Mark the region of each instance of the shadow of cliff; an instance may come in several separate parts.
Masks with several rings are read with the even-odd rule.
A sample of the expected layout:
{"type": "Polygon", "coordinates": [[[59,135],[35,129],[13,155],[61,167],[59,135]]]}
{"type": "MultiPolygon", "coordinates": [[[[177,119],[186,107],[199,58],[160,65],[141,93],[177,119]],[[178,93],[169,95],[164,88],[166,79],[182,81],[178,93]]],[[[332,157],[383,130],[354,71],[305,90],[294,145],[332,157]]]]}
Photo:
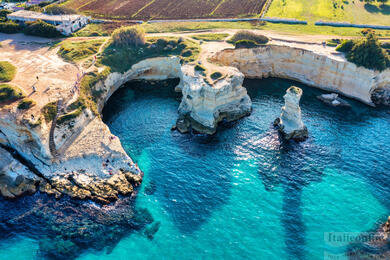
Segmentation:
{"type": "Polygon", "coordinates": [[[146,174],[150,182],[143,185],[150,185],[153,195],[161,204],[164,209],[169,215],[177,228],[184,233],[191,233],[197,230],[206,221],[215,210],[226,202],[230,194],[231,182],[230,170],[233,165],[233,161],[225,164],[203,159],[210,157],[224,156],[229,148],[225,139],[217,135],[210,137],[190,134],[184,135],[177,132],[171,132],[170,128],[174,125],[177,118],[177,112],[180,102],[180,96],[173,91],[178,81],[165,81],[152,84],[141,82],[130,82],[111,97],[103,111],[105,121],[109,126],[112,132],[119,137],[126,151],[134,160],[140,164],[141,169],[147,168],[146,174]]]}

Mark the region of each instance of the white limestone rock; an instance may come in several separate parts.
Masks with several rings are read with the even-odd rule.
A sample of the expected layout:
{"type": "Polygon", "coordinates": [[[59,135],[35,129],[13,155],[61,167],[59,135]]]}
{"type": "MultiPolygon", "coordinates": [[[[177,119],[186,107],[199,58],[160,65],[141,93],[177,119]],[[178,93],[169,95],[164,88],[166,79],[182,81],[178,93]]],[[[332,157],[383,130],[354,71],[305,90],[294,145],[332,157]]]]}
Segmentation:
{"type": "Polygon", "coordinates": [[[208,83],[205,79],[194,70],[193,66],[183,66],[183,84],[181,88],[183,96],[179,109],[179,117],[177,121],[177,129],[183,133],[187,132],[191,129],[204,134],[214,134],[216,130],[218,123],[223,120],[232,121],[239,119],[250,114],[252,107],[252,103],[248,95],[246,90],[242,85],[244,79],[244,75],[234,68],[224,68],[227,76],[213,84],[208,83]]]}
{"type": "Polygon", "coordinates": [[[302,141],[308,138],[308,131],[302,120],[301,111],[299,104],[301,97],[303,93],[302,89],[298,88],[299,87],[291,86],[286,92],[284,96],[285,104],[282,108],[282,112],[279,118],[276,119],[274,123],[279,129],[284,138],[288,140],[291,139],[298,141],[302,141]]]}

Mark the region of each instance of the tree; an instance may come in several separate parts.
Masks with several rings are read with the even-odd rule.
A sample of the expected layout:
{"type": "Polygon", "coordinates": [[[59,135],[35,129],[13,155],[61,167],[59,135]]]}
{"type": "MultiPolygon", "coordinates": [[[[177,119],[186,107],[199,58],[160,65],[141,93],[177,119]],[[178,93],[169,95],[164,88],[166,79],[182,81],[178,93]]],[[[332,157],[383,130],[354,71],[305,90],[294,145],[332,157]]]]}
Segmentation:
{"type": "Polygon", "coordinates": [[[355,42],[353,46],[346,56],[349,61],[354,63],[359,66],[362,66],[367,68],[381,71],[385,69],[390,65],[390,61],[388,56],[386,52],[382,48],[377,38],[374,33],[368,33],[367,37],[355,42]]]}

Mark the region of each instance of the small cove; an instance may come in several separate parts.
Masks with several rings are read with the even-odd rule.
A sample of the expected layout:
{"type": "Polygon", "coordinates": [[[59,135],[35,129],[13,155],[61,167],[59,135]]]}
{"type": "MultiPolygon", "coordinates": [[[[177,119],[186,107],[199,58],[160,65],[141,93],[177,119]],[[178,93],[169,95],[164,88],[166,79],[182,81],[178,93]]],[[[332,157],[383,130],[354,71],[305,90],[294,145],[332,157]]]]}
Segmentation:
{"type": "MultiPolygon", "coordinates": [[[[390,208],[389,166],[390,138],[390,114],[379,108],[372,108],[351,100],[352,109],[329,107],[315,98],[321,91],[292,81],[277,79],[259,80],[246,80],[244,84],[253,102],[253,111],[250,116],[236,122],[223,124],[214,136],[209,137],[179,134],[170,130],[175,123],[181,96],[173,91],[176,81],[152,84],[131,82],[111,96],[104,111],[104,119],[113,133],[119,137],[125,150],[146,174],[136,201],[136,207],[149,209],[155,220],[160,222],[160,228],[151,241],[141,232],[134,232],[123,238],[111,252],[89,250],[78,259],[297,259],[323,259],[325,253],[342,255],[346,248],[331,248],[324,242],[324,232],[363,232],[372,230],[379,223],[386,219],[390,208]],[[272,125],[273,120],[279,115],[286,89],[292,85],[300,86],[304,92],[301,104],[304,121],[309,130],[310,138],[301,144],[281,142],[272,125]]],[[[6,259],[20,259],[39,258],[37,254],[38,242],[32,238],[19,237],[0,241],[0,255],[6,259]]]]}

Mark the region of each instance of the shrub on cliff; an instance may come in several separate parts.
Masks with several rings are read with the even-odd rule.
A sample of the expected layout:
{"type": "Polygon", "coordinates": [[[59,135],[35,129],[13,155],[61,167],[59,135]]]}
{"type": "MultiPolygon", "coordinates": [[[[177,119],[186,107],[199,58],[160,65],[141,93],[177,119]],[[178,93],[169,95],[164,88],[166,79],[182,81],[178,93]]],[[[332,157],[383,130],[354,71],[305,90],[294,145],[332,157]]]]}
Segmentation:
{"type": "Polygon", "coordinates": [[[24,97],[23,93],[18,87],[9,85],[7,84],[0,84],[0,102],[11,102],[15,101],[24,97]]]}
{"type": "Polygon", "coordinates": [[[19,102],[21,103],[19,103],[17,108],[20,110],[26,110],[34,106],[37,103],[33,100],[28,98],[24,98],[24,99],[19,102]]]}
{"type": "Polygon", "coordinates": [[[6,61],[0,61],[0,82],[7,82],[11,81],[14,77],[16,73],[16,67],[14,66],[10,63],[6,61]]]}
{"type": "Polygon", "coordinates": [[[336,51],[347,53],[347,52],[351,51],[354,45],[354,41],[352,40],[344,40],[336,49],[336,51]]]}
{"type": "Polygon", "coordinates": [[[56,27],[40,20],[38,20],[34,22],[26,23],[27,26],[24,28],[24,32],[26,35],[30,35],[49,38],[54,38],[62,36],[62,35],[56,28],[56,27]]]}
{"type": "Polygon", "coordinates": [[[125,26],[127,27],[122,27],[115,30],[112,34],[112,44],[117,47],[136,47],[145,45],[146,41],[145,37],[145,33],[143,29],[139,26],[125,26]]]}
{"type": "Polygon", "coordinates": [[[43,107],[41,111],[44,116],[46,122],[49,122],[53,120],[57,112],[57,102],[50,102],[43,107]]]}
{"type": "Polygon", "coordinates": [[[268,43],[269,40],[266,36],[254,33],[250,31],[239,31],[228,41],[234,44],[239,41],[245,40],[250,41],[252,41],[259,45],[268,43]]]}
{"type": "Polygon", "coordinates": [[[255,48],[259,46],[260,45],[255,42],[251,40],[240,40],[234,43],[236,49],[243,48],[255,48]]]}
{"type": "Polygon", "coordinates": [[[379,42],[377,38],[374,33],[369,33],[365,38],[355,41],[348,41],[343,43],[337,50],[345,52],[347,60],[359,66],[369,69],[382,71],[389,67],[390,67],[390,59],[388,55],[379,42]]]}
{"type": "Polygon", "coordinates": [[[6,22],[0,22],[0,33],[12,34],[21,32],[22,29],[20,25],[16,23],[8,21],[6,22]]]}

